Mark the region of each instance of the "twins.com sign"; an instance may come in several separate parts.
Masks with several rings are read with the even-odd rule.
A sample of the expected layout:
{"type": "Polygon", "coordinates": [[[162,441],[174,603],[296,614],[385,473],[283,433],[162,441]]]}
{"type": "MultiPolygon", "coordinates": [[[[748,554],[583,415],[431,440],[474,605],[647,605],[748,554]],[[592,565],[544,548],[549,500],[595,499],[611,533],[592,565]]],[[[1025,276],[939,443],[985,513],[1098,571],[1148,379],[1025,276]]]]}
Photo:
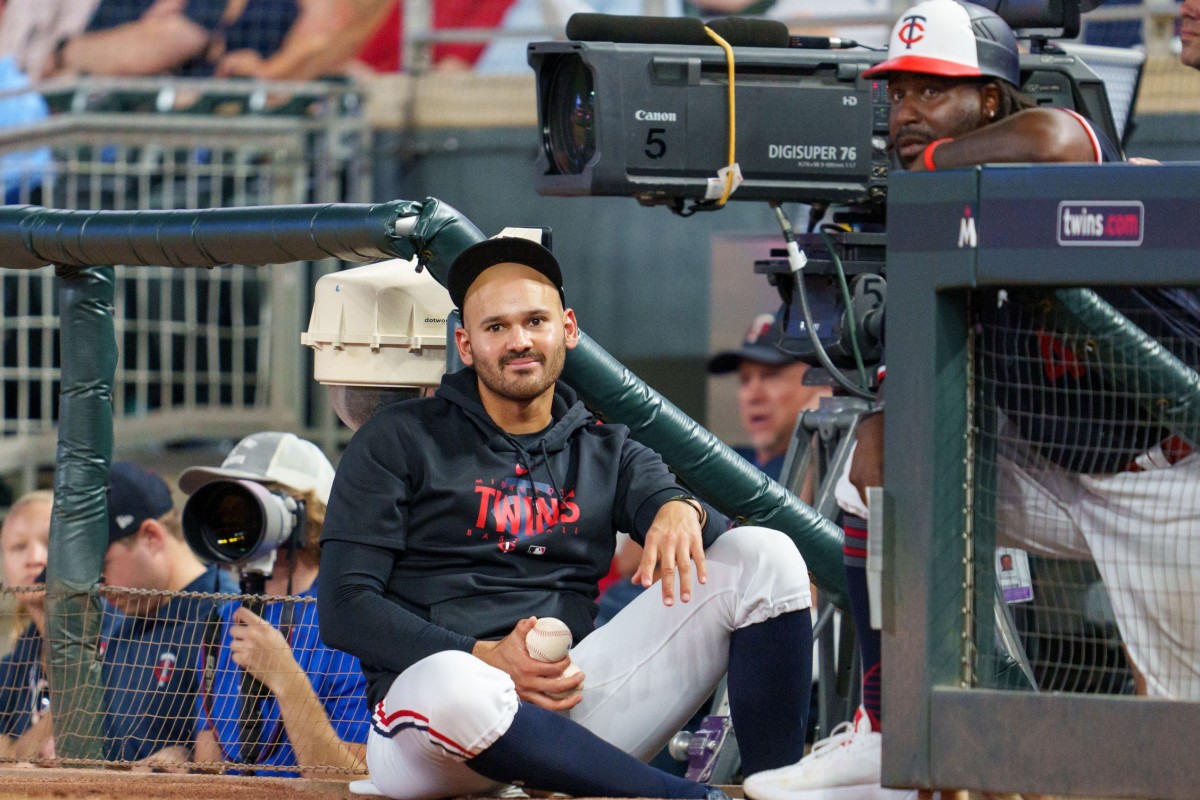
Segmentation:
{"type": "Polygon", "coordinates": [[[1064,201],[1059,203],[1057,217],[1057,243],[1061,246],[1120,246],[1135,247],[1141,245],[1144,231],[1144,205],[1137,201],[1107,202],[1080,202],[1064,201]]]}

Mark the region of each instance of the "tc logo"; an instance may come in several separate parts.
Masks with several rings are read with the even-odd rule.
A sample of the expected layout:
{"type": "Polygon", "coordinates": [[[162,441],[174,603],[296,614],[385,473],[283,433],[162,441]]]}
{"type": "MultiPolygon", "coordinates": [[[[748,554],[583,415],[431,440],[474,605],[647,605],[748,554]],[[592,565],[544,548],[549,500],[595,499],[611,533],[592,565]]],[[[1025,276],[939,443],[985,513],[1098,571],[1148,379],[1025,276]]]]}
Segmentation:
{"type": "Polygon", "coordinates": [[[897,34],[900,41],[906,45],[906,49],[911,49],[912,45],[921,41],[924,37],[926,17],[918,15],[911,15],[903,18],[901,27],[899,29],[897,34]]]}

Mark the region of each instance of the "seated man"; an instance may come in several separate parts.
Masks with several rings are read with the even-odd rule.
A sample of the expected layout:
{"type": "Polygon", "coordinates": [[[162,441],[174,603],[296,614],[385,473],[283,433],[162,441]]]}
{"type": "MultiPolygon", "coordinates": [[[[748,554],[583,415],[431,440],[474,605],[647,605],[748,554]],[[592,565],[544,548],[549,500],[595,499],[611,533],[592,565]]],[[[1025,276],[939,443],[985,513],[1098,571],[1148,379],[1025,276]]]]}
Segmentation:
{"type": "MultiPolygon", "coordinates": [[[[203,763],[234,762],[261,774],[319,776],[321,766],[354,769],[362,767],[368,724],[364,677],[356,659],[327,647],[319,635],[317,613],[318,544],[334,469],[318,447],[290,433],[260,432],[242,439],[218,468],[192,467],[180,475],[180,488],[191,495],[212,482],[249,481],[303,503],[303,523],[298,542],[280,548],[263,588],[266,596],[295,595],[300,601],[270,602],[259,615],[242,603],[229,603],[221,609],[217,650],[207,653],[195,746],[195,761],[203,763]],[[247,697],[245,690],[252,686],[264,696],[247,697]],[[248,673],[257,683],[245,680],[248,673]]],[[[185,526],[191,524],[191,500],[185,511],[185,526]]]]}
{"type": "Polygon", "coordinates": [[[373,718],[367,757],[374,790],[395,798],[435,798],[489,792],[506,783],[582,796],[707,797],[715,790],[644,765],[703,703],[725,672],[745,773],[794,763],[803,750],[811,671],[810,590],[806,566],[792,542],[776,531],[752,527],[729,529],[680,488],[658,455],[632,439],[625,425],[599,423],[558,376],[580,337],[574,311],[565,307],[561,269],[535,229],[511,230],[464,250],[449,268],[448,288],[465,321],[455,340],[466,368],[444,377],[436,395],[384,407],[356,432],[339,466],[322,543],[321,626],[328,643],[359,656],[368,677],[373,718]],[[617,530],[629,531],[645,548],[635,579],[646,587],[661,573],[660,591],[645,592],[606,625],[592,632],[598,581],[608,572],[617,530]],[[578,646],[556,664],[537,661],[526,650],[525,637],[542,616],[558,617],[569,626],[578,646]]]}

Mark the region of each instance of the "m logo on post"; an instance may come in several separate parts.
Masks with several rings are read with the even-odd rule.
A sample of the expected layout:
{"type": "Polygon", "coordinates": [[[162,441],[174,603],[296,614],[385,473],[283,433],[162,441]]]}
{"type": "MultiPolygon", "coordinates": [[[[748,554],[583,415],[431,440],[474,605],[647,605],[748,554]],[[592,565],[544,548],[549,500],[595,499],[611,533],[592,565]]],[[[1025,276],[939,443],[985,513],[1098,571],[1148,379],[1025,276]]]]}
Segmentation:
{"type": "Polygon", "coordinates": [[[977,231],[974,218],[972,215],[971,208],[967,206],[961,219],[957,246],[960,248],[973,248],[977,247],[977,231]]]}

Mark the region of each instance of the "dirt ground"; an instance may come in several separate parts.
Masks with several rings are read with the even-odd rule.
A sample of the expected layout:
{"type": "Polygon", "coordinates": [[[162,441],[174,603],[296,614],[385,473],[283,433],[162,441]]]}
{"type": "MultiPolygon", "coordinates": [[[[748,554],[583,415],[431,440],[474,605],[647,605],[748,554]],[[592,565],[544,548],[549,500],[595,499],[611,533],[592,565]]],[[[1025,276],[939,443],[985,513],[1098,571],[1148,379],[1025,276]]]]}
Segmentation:
{"type": "MultiPolygon", "coordinates": [[[[0,800],[30,800],[46,798],[69,798],[73,800],[285,800],[346,800],[359,797],[348,790],[349,777],[310,779],[201,775],[148,774],[117,770],[70,768],[0,768],[0,800]]],[[[741,786],[722,786],[734,800],[742,797],[741,786]]]]}
{"type": "Polygon", "coordinates": [[[82,798],[93,800],[159,800],[164,798],[186,800],[336,800],[357,797],[348,790],[348,779],[325,779],[321,780],[259,777],[151,774],[99,769],[32,768],[0,768],[0,800],[27,800],[35,798],[82,798]]]}
{"type": "MultiPolygon", "coordinates": [[[[348,790],[349,777],[333,776],[327,779],[310,779],[201,775],[148,774],[117,770],[70,768],[11,768],[0,768],[0,800],[41,800],[45,798],[69,798],[73,800],[272,800],[348,800],[359,797],[348,790]]],[[[1060,800],[1049,796],[958,792],[945,792],[933,795],[941,800],[1060,800]]],[[[720,787],[734,800],[743,798],[741,785],[720,787]]],[[[550,800],[550,796],[535,792],[535,800],[550,800]]],[[[573,800],[606,800],[602,798],[576,798],[573,800]]]]}

